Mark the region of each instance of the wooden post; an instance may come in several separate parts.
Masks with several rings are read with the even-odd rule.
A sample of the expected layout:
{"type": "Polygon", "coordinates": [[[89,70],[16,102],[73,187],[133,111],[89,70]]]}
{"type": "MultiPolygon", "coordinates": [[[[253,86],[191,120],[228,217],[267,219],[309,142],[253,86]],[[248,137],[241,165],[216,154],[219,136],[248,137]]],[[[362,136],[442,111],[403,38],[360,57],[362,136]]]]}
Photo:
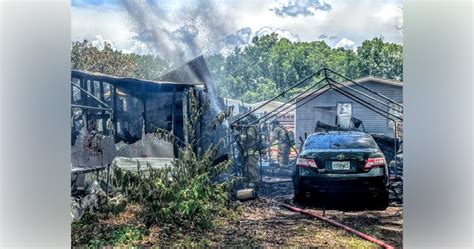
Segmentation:
{"type": "MultiPolygon", "coordinates": [[[[88,131],[89,129],[89,120],[91,119],[90,117],[89,110],[85,109],[82,110],[85,111],[85,115],[86,119],[85,125],[87,128],[88,131]]],[[[89,95],[83,92],[83,93],[85,97],[84,102],[85,104],[83,105],[90,106],[91,104],[90,98],[91,99],[89,95]]],[[[90,84],[90,80],[87,79],[86,78],[84,83],[85,85],[85,90],[90,93],[89,88],[90,84]]]]}
{"type": "MultiPolygon", "coordinates": [[[[80,102],[82,105],[86,105],[87,104],[86,100],[87,96],[85,92],[81,90],[80,92],[80,96],[81,96],[80,102]]],[[[80,85],[82,89],[87,89],[86,86],[85,80],[84,78],[80,78],[80,85]]]]}
{"type": "Polygon", "coordinates": [[[104,103],[105,101],[105,96],[103,84],[105,82],[100,81],[99,84],[100,90],[99,88],[100,92],[100,101],[101,99],[104,103]]]}
{"type": "Polygon", "coordinates": [[[74,93],[73,89],[74,87],[71,83],[70,85],[70,96],[71,96],[70,100],[71,102],[69,103],[73,104],[74,102],[74,93]]]}
{"type": "MultiPolygon", "coordinates": [[[[170,133],[175,136],[176,136],[175,125],[175,121],[176,103],[176,87],[174,87],[173,90],[171,110],[171,129],[170,133]]],[[[178,148],[176,144],[173,144],[173,153],[176,158],[178,155],[178,148]]]]}
{"type": "Polygon", "coordinates": [[[189,120],[189,88],[187,87],[186,86],[183,90],[183,127],[184,141],[187,146],[189,143],[189,133],[188,129],[187,124],[189,120]]]}
{"type": "Polygon", "coordinates": [[[175,132],[175,118],[176,100],[176,87],[174,87],[173,92],[172,100],[171,111],[171,123],[172,121],[171,128],[171,134],[176,135],[175,132]]]}
{"type": "MultiPolygon", "coordinates": [[[[143,102],[143,113],[144,127],[143,127],[145,135],[147,132],[147,113],[146,115],[147,111],[146,104],[147,99],[148,98],[144,97],[143,102]]],[[[143,140],[143,137],[142,138],[143,140]]]]}
{"type": "Polygon", "coordinates": [[[93,80],[88,81],[90,82],[90,91],[91,95],[96,96],[95,93],[95,81],[93,80]]]}
{"type": "Polygon", "coordinates": [[[116,142],[118,139],[117,132],[118,134],[117,127],[117,122],[118,116],[117,109],[117,90],[116,85],[113,85],[113,92],[111,91],[112,96],[113,110],[113,115],[112,119],[114,132],[114,138],[116,142]]]}
{"type": "MultiPolygon", "coordinates": [[[[105,113],[106,112],[102,112],[105,114],[103,114],[101,119],[102,121],[102,126],[103,134],[108,134],[106,133],[107,129],[107,119],[105,113]]],[[[103,83],[101,80],[99,83],[100,96],[100,100],[102,100],[105,104],[105,95],[104,90],[103,83]]]]}

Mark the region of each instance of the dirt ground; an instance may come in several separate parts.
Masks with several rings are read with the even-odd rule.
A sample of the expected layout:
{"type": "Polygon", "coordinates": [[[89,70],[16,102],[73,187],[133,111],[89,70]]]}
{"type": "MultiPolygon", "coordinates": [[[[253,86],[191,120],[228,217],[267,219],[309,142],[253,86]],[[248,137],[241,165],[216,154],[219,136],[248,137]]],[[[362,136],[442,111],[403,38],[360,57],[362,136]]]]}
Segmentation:
{"type": "MultiPolygon", "coordinates": [[[[288,247],[298,246],[307,247],[323,247],[338,248],[342,247],[359,248],[372,248],[377,246],[345,231],[311,217],[290,211],[264,199],[260,199],[241,204],[244,206],[244,213],[239,221],[225,229],[230,233],[246,239],[255,246],[268,247],[277,247],[281,246],[288,247]]],[[[384,240],[398,248],[402,247],[401,218],[401,208],[391,207],[387,211],[361,212],[326,211],[326,216],[384,240]]]]}
{"type": "MultiPolygon", "coordinates": [[[[292,198],[292,182],[287,178],[281,177],[266,178],[259,192],[259,199],[236,203],[241,214],[233,220],[221,220],[216,228],[205,234],[190,233],[173,239],[175,245],[191,245],[211,247],[252,247],[263,248],[286,247],[311,247],[334,248],[378,248],[378,246],[346,231],[312,217],[306,215],[293,212],[270,201],[275,200],[302,208],[322,213],[322,208],[295,203],[292,198]]],[[[403,209],[401,205],[394,203],[384,211],[351,211],[325,210],[325,216],[334,220],[379,239],[397,248],[402,248],[403,209]]]]}
{"type": "MultiPolygon", "coordinates": [[[[241,210],[239,217],[233,220],[221,220],[216,228],[203,234],[192,231],[166,238],[161,236],[160,244],[164,246],[195,246],[199,247],[204,246],[214,248],[240,248],[244,247],[249,248],[299,247],[334,248],[378,248],[378,246],[346,231],[306,215],[293,212],[277,205],[268,199],[260,199],[243,202],[237,204],[241,210]]],[[[402,248],[402,207],[391,207],[384,211],[371,211],[347,212],[328,210],[326,216],[380,239],[398,248],[402,248]]]]}
{"type": "MultiPolygon", "coordinates": [[[[193,229],[181,230],[173,226],[165,227],[151,227],[149,235],[132,244],[138,246],[220,248],[263,248],[286,247],[355,248],[378,248],[378,246],[342,229],[304,214],[295,213],[277,204],[273,200],[296,206],[300,208],[323,213],[322,208],[293,202],[293,191],[290,177],[273,175],[265,178],[259,193],[259,199],[242,202],[237,201],[232,217],[219,218],[216,222],[215,227],[207,231],[198,231],[193,229]]],[[[383,241],[397,248],[402,248],[403,208],[401,204],[392,203],[392,205],[384,211],[353,211],[325,210],[325,216],[383,241]]],[[[100,221],[100,227],[117,228],[137,221],[136,213],[138,207],[132,205],[118,217],[100,221]]]]}
{"type": "MultiPolygon", "coordinates": [[[[355,211],[325,210],[325,216],[343,224],[372,236],[385,242],[397,248],[402,248],[403,234],[403,205],[396,200],[392,200],[391,204],[385,211],[377,211],[367,210],[355,211]]],[[[259,196],[265,198],[272,199],[307,210],[316,211],[322,214],[322,207],[317,207],[307,204],[295,203],[293,200],[293,186],[289,172],[277,173],[270,174],[264,174],[262,187],[259,192],[259,196]]],[[[308,239],[316,246],[322,245],[326,247],[325,245],[341,247],[352,247],[353,243],[327,244],[336,241],[348,242],[347,238],[355,239],[344,232],[340,232],[341,228],[329,228],[327,224],[318,221],[308,222],[316,218],[305,217],[300,219],[306,224],[308,224],[307,229],[311,230],[311,233],[320,234],[316,237],[320,240],[308,239]],[[334,231],[338,231],[339,238],[335,238],[327,233],[328,229],[334,231]],[[320,228],[313,226],[315,222],[319,224],[320,228]]],[[[265,200],[257,200],[261,204],[247,203],[243,203],[250,206],[247,208],[251,213],[254,209],[257,213],[260,206],[265,206],[265,200]],[[257,208],[250,208],[255,204],[257,208]]],[[[273,207],[271,202],[266,205],[276,210],[281,216],[286,217],[290,216],[287,210],[282,210],[278,207],[273,207]]],[[[292,230],[294,227],[290,226],[286,228],[292,230]]],[[[306,235],[307,239],[311,236],[306,235]]]]}

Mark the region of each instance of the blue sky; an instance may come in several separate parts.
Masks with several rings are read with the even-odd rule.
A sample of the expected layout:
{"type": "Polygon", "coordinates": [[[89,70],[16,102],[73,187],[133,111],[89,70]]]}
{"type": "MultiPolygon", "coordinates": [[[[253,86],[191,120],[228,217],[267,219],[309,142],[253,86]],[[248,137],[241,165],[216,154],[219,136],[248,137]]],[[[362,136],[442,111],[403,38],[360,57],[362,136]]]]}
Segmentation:
{"type": "Polygon", "coordinates": [[[274,0],[268,1],[238,0],[162,1],[164,0],[137,2],[129,0],[127,5],[122,1],[105,0],[101,1],[83,0],[72,0],[72,41],[88,39],[98,46],[104,41],[109,41],[118,49],[126,52],[149,53],[157,49],[160,42],[150,42],[149,31],[155,29],[159,31],[155,38],[166,36],[171,43],[184,43],[180,48],[191,45],[204,53],[227,46],[244,45],[254,36],[274,32],[293,41],[304,41],[325,40],[330,46],[337,47],[353,48],[360,45],[362,41],[376,37],[383,37],[385,41],[401,44],[403,39],[402,32],[396,27],[402,27],[403,10],[401,1],[389,0],[274,0]],[[135,8],[141,9],[140,13],[135,13],[135,8]],[[214,44],[218,40],[220,44],[214,44]]]}

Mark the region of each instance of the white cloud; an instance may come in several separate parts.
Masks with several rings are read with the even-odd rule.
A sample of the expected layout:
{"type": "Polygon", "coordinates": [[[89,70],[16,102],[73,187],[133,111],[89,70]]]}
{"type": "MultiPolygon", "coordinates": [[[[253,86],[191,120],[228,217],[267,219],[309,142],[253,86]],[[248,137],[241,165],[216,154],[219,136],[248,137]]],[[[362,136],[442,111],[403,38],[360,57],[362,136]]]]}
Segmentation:
{"type": "Polygon", "coordinates": [[[100,50],[102,50],[103,49],[105,44],[103,43],[109,43],[111,45],[112,49],[116,49],[115,46],[115,45],[111,40],[107,40],[105,39],[100,35],[96,35],[94,40],[91,40],[91,44],[96,47],[100,50]]]}
{"type": "Polygon", "coordinates": [[[279,3],[279,6],[271,9],[277,16],[285,17],[308,16],[314,15],[316,11],[330,11],[332,8],[332,6],[323,0],[295,0],[289,2],[285,4],[283,3],[279,3]]]}
{"type": "Polygon", "coordinates": [[[260,29],[255,33],[255,36],[261,36],[273,33],[275,33],[281,38],[285,38],[293,42],[299,42],[300,40],[299,36],[295,34],[293,34],[290,30],[278,29],[274,29],[270,27],[264,27],[260,29]]]}
{"type": "MultiPolygon", "coordinates": [[[[359,46],[364,40],[382,36],[389,42],[402,43],[402,37],[397,27],[401,27],[403,23],[403,11],[400,7],[402,0],[381,0],[353,1],[333,0],[326,2],[331,5],[331,11],[319,11],[314,15],[299,15],[289,18],[283,18],[274,14],[275,1],[268,1],[239,0],[241,1],[218,1],[216,9],[224,14],[213,19],[224,19],[213,22],[216,27],[221,25],[222,21],[229,23],[221,32],[224,38],[234,35],[234,41],[240,44],[244,44],[249,41],[249,30],[263,33],[271,30],[276,31],[280,35],[294,41],[298,40],[303,41],[325,40],[331,46],[336,46],[344,38],[354,42],[355,46],[359,46]]],[[[132,52],[148,53],[150,44],[137,40],[138,30],[134,29],[127,14],[120,5],[81,5],[72,7],[72,40],[97,40],[97,34],[104,40],[111,41],[117,49],[132,52]]],[[[196,39],[204,41],[204,45],[222,42],[209,37],[210,31],[197,34],[196,39]]],[[[189,4],[179,0],[166,7],[167,11],[176,12],[189,4]]],[[[169,32],[176,32],[182,25],[182,21],[175,17],[173,22],[166,23],[169,32]]],[[[199,30],[205,18],[197,20],[199,30]]],[[[198,5],[197,3],[187,7],[192,9],[198,5]]],[[[204,46],[201,50],[208,50],[204,46]]],[[[251,37],[256,34],[252,33],[251,37]]]]}
{"type": "Polygon", "coordinates": [[[98,7],[88,6],[73,6],[71,13],[71,39],[74,41],[80,41],[85,39],[90,40],[96,40],[98,35],[103,39],[113,42],[117,49],[126,49],[132,44],[133,32],[128,27],[123,11],[114,6],[104,5],[98,7]]]}
{"type": "Polygon", "coordinates": [[[328,1],[332,7],[332,11],[319,11],[316,15],[304,16],[299,15],[291,18],[282,18],[274,14],[272,10],[275,4],[268,1],[260,1],[243,0],[228,2],[228,8],[232,10],[229,14],[229,18],[234,18],[237,27],[250,27],[254,31],[266,26],[276,29],[290,30],[293,34],[297,34],[301,41],[312,41],[317,40],[320,35],[324,34],[334,39],[327,40],[333,47],[340,38],[345,37],[354,41],[356,45],[360,45],[364,40],[383,35],[386,41],[398,43],[402,43],[402,37],[395,26],[402,20],[403,12],[399,7],[402,1],[371,0],[373,1],[350,1],[336,0],[328,1]],[[388,17],[384,17],[384,13],[389,13],[388,17]]]}
{"type": "Polygon", "coordinates": [[[346,38],[342,38],[335,46],[335,48],[341,48],[341,47],[345,49],[353,49],[355,48],[355,44],[354,41],[350,40],[346,38]]]}
{"type": "Polygon", "coordinates": [[[125,53],[132,53],[142,55],[150,54],[154,54],[154,53],[150,47],[146,44],[143,42],[137,40],[133,40],[131,46],[130,44],[129,48],[121,50],[125,53]]]}

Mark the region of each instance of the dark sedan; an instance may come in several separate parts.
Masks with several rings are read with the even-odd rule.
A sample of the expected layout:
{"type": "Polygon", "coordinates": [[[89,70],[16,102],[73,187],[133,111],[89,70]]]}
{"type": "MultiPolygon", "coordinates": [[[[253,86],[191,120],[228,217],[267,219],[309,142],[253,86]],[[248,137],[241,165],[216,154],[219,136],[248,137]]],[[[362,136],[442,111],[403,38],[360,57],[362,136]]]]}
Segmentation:
{"type": "Polygon", "coordinates": [[[361,204],[366,204],[366,208],[381,209],[385,209],[388,205],[388,167],[384,156],[372,137],[368,134],[360,132],[346,131],[333,131],[333,132],[314,133],[307,138],[297,159],[293,179],[296,200],[303,200],[312,197],[317,200],[340,199],[346,201],[347,200],[361,204]]]}

